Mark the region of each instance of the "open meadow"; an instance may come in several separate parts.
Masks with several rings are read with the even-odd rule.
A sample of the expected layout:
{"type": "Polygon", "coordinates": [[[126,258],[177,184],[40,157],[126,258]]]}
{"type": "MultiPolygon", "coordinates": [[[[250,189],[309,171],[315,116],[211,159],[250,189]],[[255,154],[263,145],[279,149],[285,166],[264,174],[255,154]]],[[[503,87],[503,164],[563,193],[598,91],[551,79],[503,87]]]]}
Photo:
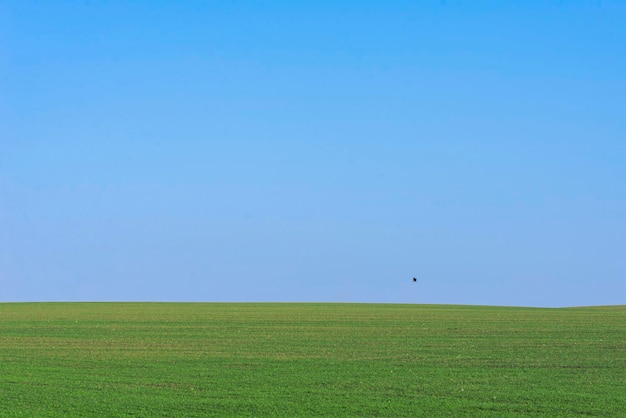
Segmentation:
{"type": "Polygon", "coordinates": [[[552,309],[432,305],[360,304],[188,303],[0,303],[0,416],[397,416],[626,416],[626,306],[552,309]]]}

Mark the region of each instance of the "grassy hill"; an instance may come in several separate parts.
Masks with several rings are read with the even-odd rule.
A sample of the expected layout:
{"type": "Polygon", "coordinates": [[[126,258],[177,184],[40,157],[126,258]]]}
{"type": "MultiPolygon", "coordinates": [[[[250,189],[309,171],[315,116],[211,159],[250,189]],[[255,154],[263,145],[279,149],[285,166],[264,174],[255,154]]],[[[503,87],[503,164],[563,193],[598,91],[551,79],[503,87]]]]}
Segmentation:
{"type": "Polygon", "coordinates": [[[0,303],[0,416],[423,416],[625,416],[626,405],[626,306],[558,309],[429,305],[350,304],[116,303],[0,303]]]}

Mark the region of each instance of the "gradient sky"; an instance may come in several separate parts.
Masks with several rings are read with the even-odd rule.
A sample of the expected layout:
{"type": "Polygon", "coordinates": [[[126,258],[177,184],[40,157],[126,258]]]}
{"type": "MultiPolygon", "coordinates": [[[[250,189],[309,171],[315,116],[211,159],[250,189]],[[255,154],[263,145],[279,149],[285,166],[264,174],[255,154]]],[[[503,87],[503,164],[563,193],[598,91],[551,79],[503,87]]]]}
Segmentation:
{"type": "Polygon", "coordinates": [[[626,5],[615,1],[301,1],[18,1],[0,4],[0,301],[330,301],[484,304],[552,307],[626,303],[626,5]]]}

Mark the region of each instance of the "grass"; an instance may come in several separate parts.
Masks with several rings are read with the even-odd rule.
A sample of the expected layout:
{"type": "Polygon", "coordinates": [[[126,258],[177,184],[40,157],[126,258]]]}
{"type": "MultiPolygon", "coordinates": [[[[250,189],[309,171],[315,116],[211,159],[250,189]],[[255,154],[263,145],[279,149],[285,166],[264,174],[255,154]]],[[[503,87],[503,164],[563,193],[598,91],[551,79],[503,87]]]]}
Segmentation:
{"type": "Polygon", "coordinates": [[[386,416],[626,416],[626,306],[558,309],[452,306],[348,304],[218,304],[153,303],[0,303],[0,416],[386,416]]]}

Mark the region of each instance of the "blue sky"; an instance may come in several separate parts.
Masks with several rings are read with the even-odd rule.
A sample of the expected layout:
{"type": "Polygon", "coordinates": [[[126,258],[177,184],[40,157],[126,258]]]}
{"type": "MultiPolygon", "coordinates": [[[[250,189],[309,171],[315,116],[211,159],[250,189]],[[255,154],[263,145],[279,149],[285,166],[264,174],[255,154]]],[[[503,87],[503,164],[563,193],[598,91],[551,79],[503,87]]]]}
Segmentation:
{"type": "Polygon", "coordinates": [[[467,1],[397,2],[154,1],[10,1],[0,4],[0,301],[319,301],[444,303],[538,306],[626,304],[626,28],[626,3],[605,1],[467,1]]]}

